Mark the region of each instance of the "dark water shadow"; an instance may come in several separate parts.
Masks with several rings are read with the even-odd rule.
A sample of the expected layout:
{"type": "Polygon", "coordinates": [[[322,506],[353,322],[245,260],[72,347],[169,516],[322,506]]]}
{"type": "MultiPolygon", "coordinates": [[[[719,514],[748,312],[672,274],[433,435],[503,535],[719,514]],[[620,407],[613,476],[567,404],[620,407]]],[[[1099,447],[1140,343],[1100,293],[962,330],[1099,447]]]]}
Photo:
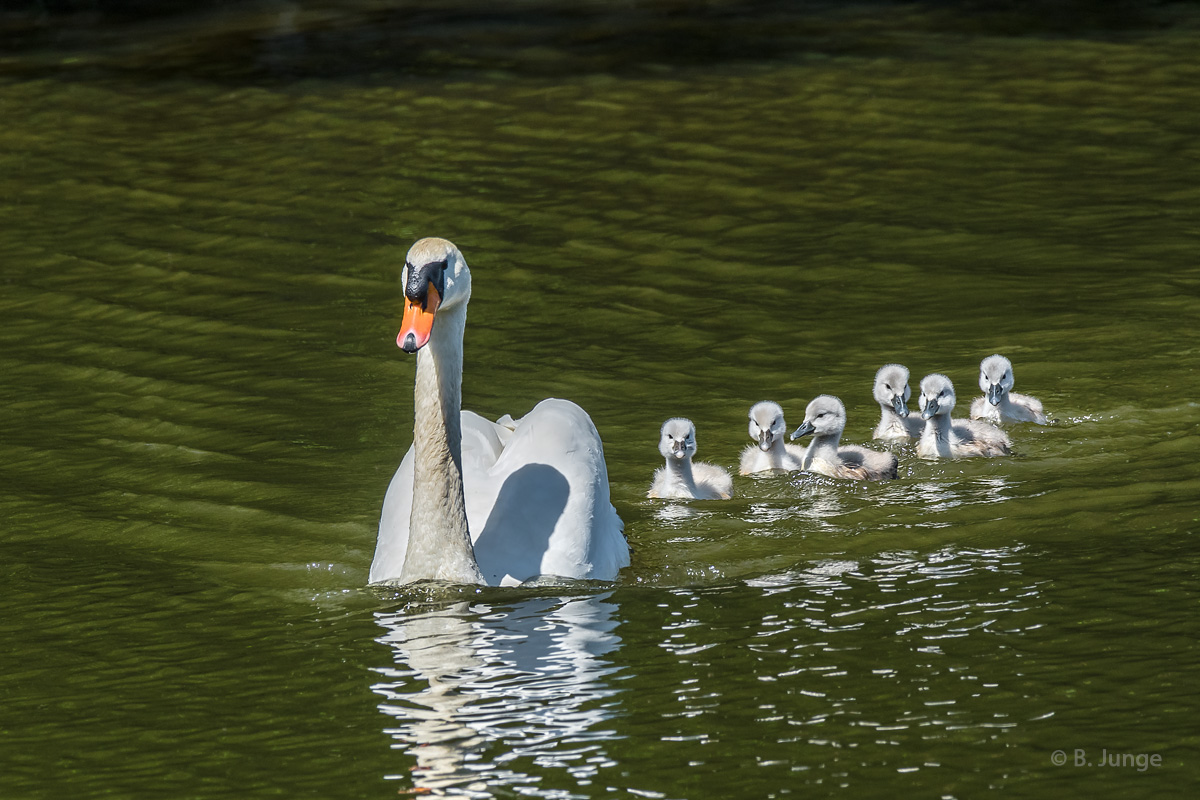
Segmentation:
{"type": "Polygon", "coordinates": [[[586,0],[529,0],[498,3],[458,0],[263,3],[189,2],[158,4],[136,0],[63,1],[5,4],[0,21],[0,74],[136,72],[143,77],[195,77],[240,83],[320,77],[373,79],[399,75],[434,77],[485,71],[544,77],[594,73],[617,74],[659,66],[686,66],[769,60],[799,54],[892,54],[912,47],[894,33],[924,31],[977,35],[1092,35],[1171,25],[1176,17],[1159,6],[1123,0],[927,0],[923,2],[787,2],[783,0],[734,0],[718,3],[654,0],[633,4],[586,0]]]}

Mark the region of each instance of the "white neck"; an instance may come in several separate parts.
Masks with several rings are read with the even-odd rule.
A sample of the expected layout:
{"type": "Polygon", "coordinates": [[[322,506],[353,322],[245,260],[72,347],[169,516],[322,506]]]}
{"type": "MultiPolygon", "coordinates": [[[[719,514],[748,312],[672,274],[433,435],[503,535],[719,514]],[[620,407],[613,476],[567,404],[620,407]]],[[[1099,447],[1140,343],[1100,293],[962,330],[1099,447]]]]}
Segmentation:
{"type": "Polygon", "coordinates": [[[949,442],[952,430],[952,420],[949,412],[934,415],[927,421],[926,430],[932,430],[936,438],[940,441],[949,442]]]}
{"type": "Polygon", "coordinates": [[[838,445],[840,438],[840,431],[830,434],[814,434],[811,442],[805,453],[803,464],[803,468],[807,469],[814,460],[818,459],[831,463],[837,463],[839,459],[838,452],[838,445]]]}
{"type": "Polygon", "coordinates": [[[921,445],[925,448],[936,452],[943,456],[952,456],[951,446],[952,422],[949,412],[935,415],[925,421],[925,427],[921,435],[921,445]]]}
{"type": "Polygon", "coordinates": [[[772,469],[786,469],[787,448],[782,436],[772,440],[771,448],[766,452],[772,469]]]}
{"type": "Polygon", "coordinates": [[[672,457],[666,457],[666,471],[672,486],[684,488],[689,494],[694,494],[696,489],[690,456],[680,459],[672,457]]]}
{"type": "Polygon", "coordinates": [[[408,542],[401,579],[404,583],[421,580],[441,580],[457,583],[485,584],[474,555],[466,514],[461,461],[461,402],[462,350],[466,316],[466,303],[457,307],[439,310],[430,340],[418,353],[415,383],[414,436],[414,483],[408,542]]]}

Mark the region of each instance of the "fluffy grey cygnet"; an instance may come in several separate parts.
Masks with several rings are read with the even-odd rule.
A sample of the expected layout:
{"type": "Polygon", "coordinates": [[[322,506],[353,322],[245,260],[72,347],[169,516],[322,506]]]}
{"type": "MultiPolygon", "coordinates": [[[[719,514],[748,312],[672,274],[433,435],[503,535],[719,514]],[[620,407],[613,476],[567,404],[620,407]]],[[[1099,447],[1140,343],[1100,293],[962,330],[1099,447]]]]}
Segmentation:
{"type": "Polygon", "coordinates": [[[920,437],[924,427],[924,421],[918,416],[911,416],[907,404],[911,394],[908,369],[901,364],[886,364],[877,371],[873,391],[874,397],[881,407],[881,419],[874,432],[874,439],[895,440],[920,437]]]}
{"type": "Polygon", "coordinates": [[[919,403],[922,417],[926,420],[924,430],[916,447],[918,456],[929,459],[944,458],[985,457],[1008,455],[1011,451],[1011,442],[1004,432],[988,423],[972,420],[957,422],[950,417],[956,401],[956,397],[951,380],[943,374],[934,373],[921,380],[919,403]]]}
{"type": "Polygon", "coordinates": [[[716,465],[700,462],[692,463],[692,457],[697,450],[695,425],[687,418],[671,418],[663,424],[660,434],[659,450],[666,460],[665,465],[656,471],[647,496],[651,498],[692,499],[728,499],[732,497],[732,478],[727,471],[716,465]]]}
{"type": "Polygon", "coordinates": [[[1007,357],[997,354],[986,358],[981,362],[979,384],[985,395],[975,399],[971,405],[970,416],[974,419],[983,419],[995,422],[1009,421],[1022,422],[1033,422],[1040,425],[1049,424],[1041,402],[1033,397],[1012,392],[1014,381],[1012,365],[1007,357]]]}
{"type": "Polygon", "coordinates": [[[757,443],[746,447],[741,456],[740,471],[742,475],[771,471],[800,471],[804,453],[803,448],[785,443],[786,425],[782,409],[776,402],[764,401],[756,404],[749,410],[749,437],[757,443]]]}
{"type": "Polygon", "coordinates": [[[844,405],[839,398],[829,395],[820,395],[808,404],[803,422],[791,435],[792,439],[811,434],[813,438],[804,455],[802,465],[805,470],[831,477],[858,480],[888,480],[898,478],[896,455],[877,451],[853,445],[839,446],[840,437],[845,427],[846,417],[844,405]]]}

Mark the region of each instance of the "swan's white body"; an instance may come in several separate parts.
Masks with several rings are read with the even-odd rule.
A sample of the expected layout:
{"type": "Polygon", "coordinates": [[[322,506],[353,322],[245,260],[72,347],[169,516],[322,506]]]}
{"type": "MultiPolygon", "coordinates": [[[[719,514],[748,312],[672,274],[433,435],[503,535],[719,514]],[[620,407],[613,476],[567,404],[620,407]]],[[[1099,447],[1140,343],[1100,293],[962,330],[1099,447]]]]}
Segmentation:
{"type": "Polygon", "coordinates": [[[859,480],[890,480],[898,477],[898,458],[892,453],[877,451],[854,445],[838,446],[846,421],[844,405],[839,398],[829,395],[820,395],[808,404],[803,423],[790,437],[794,439],[811,434],[813,438],[804,455],[802,465],[804,470],[836,478],[859,480]]]}
{"type": "MultiPolygon", "coordinates": [[[[369,577],[371,583],[401,584],[421,580],[512,585],[541,576],[610,580],[630,561],[623,525],[611,503],[602,442],[589,416],[577,405],[565,400],[545,399],[519,421],[504,417],[496,424],[461,408],[462,346],[471,276],[459,250],[444,239],[423,239],[409,251],[405,282],[443,263],[444,300],[430,277],[430,295],[435,298],[424,332],[414,336],[408,313],[398,341],[406,349],[418,350],[415,386],[414,442],[391,481],[384,502],[376,550],[369,577]]],[[[410,307],[419,302],[409,295],[410,307]]]]}
{"type": "Polygon", "coordinates": [[[1041,425],[1049,424],[1041,402],[1033,397],[1012,392],[1014,379],[1011,361],[998,354],[987,357],[981,362],[979,384],[984,395],[975,399],[971,405],[970,416],[974,419],[983,419],[998,423],[1003,421],[1032,422],[1041,425]]]}
{"type": "Polygon", "coordinates": [[[1011,453],[1011,442],[1003,431],[987,423],[973,420],[957,422],[950,417],[956,398],[951,381],[944,375],[935,373],[927,376],[921,382],[919,403],[925,423],[925,428],[916,448],[918,456],[928,459],[1002,456],[1011,453]]]}
{"type": "Polygon", "coordinates": [[[797,471],[803,469],[804,448],[786,443],[784,437],[786,429],[782,408],[774,402],[764,401],[753,406],[749,412],[749,437],[757,442],[748,446],[742,452],[739,471],[743,475],[772,471],[797,471]]]}
{"type": "Polygon", "coordinates": [[[647,497],[652,498],[675,499],[730,499],[732,495],[732,478],[728,472],[719,466],[702,462],[693,462],[692,457],[696,451],[695,426],[690,420],[683,418],[673,418],[666,421],[661,428],[659,450],[665,459],[665,465],[656,471],[647,497]]]}
{"type": "Polygon", "coordinates": [[[885,440],[898,440],[920,437],[924,427],[924,421],[918,416],[911,416],[907,406],[911,393],[908,368],[898,364],[886,364],[877,371],[872,394],[881,407],[881,419],[874,432],[873,438],[885,440]]]}

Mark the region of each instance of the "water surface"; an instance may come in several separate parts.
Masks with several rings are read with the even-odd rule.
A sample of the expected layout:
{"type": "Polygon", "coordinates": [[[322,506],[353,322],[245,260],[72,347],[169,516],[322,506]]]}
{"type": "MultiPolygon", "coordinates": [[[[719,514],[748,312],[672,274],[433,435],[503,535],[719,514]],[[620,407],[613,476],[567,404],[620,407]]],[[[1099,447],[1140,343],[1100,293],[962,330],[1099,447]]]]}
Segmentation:
{"type": "Polygon", "coordinates": [[[138,47],[103,38],[34,42],[0,61],[0,370],[4,433],[0,471],[1,767],[8,797],[370,797],[425,791],[467,797],[894,795],[1162,796],[1197,783],[1197,447],[1200,191],[1198,27],[1188,13],[1119,29],[1015,30],[946,7],[763,16],[773,46],[682,47],[661,54],[646,44],[679,30],[647,19],[625,51],[552,14],[447,29],[494,49],[454,48],[455,35],[379,24],[281,34],[282,18],[217,17],[187,36],[161,21],[138,47]],[[425,234],[452,238],[472,265],[475,286],[466,339],[464,405],[486,415],[521,414],[544,396],[567,396],[587,408],[604,438],[615,502],[635,554],[615,585],[431,595],[365,589],[383,491],[411,439],[413,361],[394,347],[403,252],[425,234]],[[865,444],[876,419],[869,382],[887,360],[952,377],[965,414],[981,358],[998,351],[1014,360],[1017,388],[1040,397],[1058,424],[1010,427],[1016,454],[1005,460],[927,463],[899,447],[901,480],[867,487],[800,475],[737,479],[732,502],[646,501],[660,422],[678,414],[697,421],[701,458],[735,466],[753,401],[776,399],[796,425],[813,395],[839,394],[850,413],[846,440],[865,444]],[[1161,754],[1161,767],[1074,767],[1076,749],[1094,762],[1107,753],[1161,754]],[[400,31],[423,42],[422,57],[387,61],[400,31]],[[358,70],[337,30],[367,36],[358,70]]]}

